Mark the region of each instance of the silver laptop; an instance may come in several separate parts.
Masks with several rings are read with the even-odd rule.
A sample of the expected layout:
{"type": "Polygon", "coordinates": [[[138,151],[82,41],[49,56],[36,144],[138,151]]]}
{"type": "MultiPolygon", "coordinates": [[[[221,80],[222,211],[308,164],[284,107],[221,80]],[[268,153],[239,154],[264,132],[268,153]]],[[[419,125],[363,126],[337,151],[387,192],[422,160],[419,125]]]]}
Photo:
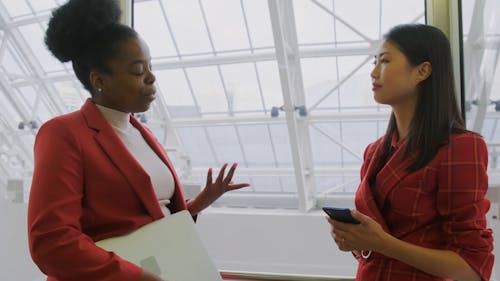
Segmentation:
{"type": "Polygon", "coordinates": [[[113,251],[121,257],[134,263],[168,281],[222,281],[221,277],[213,262],[209,256],[200,238],[189,211],[182,211],[148,224],[129,234],[122,236],[110,238],[96,242],[97,245],[109,251],[113,251]]]}

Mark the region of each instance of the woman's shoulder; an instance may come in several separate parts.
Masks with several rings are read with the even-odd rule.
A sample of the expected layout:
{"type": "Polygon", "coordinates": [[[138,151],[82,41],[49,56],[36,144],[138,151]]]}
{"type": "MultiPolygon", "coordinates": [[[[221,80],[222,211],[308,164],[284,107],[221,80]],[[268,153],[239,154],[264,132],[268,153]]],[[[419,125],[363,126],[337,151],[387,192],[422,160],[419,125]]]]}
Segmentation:
{"type": "Polygon", "coordinates": [[[367,145],[365,149],[364,154],[363,156],[365,160],[372,158],[374,153],[381,144],[382,146],[385,136],[386,135],[384,135],[373,142],[367,145]]]}
{"type": "Polygon", "coordinates": [[[448,146],[486,146],[486,144],[483,138],[480,134],[470,131],[462,131],[464,132],[452,133],[449,137],[448,142],[448,146]]]}
{"type": "Polygon", "coordinates": [[[58,131],[65,130],[77,129],[78,125],[77,124],[81,122],[82,118],[80,110],[79,110],[61,115],[54,117],[43,123],[39,130],[39,132],[49,130],[49,131],[58,130],[58,131]]]}
{"type": "Polygon", "coordinates": [[[385,137],[385,135],[383,135],[373,142],[367,145],[366,150],[369,151],[374,150],[379,146],[383,144],[385,137]]]}
{"type": "Polygon", "coordinates": [[[469,131],[462,131],[464,132],[453,133],[449,136],[448,141],[445,145],[442,146],[438,152],[438,158],[444,161],[451,161],[452,158],[455,161],[469,161],[472,159],[487,159],[488,155],[488,151],[487,146],[482,136],[477,133],[469,131]]]}

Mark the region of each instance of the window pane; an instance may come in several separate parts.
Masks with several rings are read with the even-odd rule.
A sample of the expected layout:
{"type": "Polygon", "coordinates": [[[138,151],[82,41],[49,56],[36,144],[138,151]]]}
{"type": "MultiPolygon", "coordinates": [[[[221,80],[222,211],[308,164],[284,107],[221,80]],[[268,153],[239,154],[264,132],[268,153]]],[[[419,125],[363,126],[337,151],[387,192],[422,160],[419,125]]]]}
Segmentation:
{"type": "Polygon", "coordinates": [[[280,80],[279,76],[278,67],[276,61],[269,61],[267,62],[261,62],[257,63],[257,66],[259,75],[258,77],[261,85],[264,98],[264,103],[268,112],[274,106],[279,106],[283,105],[283,98],[280,80]]]}
{"type": "Polygon", "coordinates": [[[193,167],[216,167],[218,163],[216,161],[211,150],[210,145],[208,142],[208,137],[206,133],[202,127],[191,127],[187,128],[178,128],[177,131],[181,140],[183,146],[190,158],[193,167]]]}
{"type": "Polygon", "coordinates": [[[299,44],[306,44],[332,42],[334,39],[334,31],[332,28],[334,21],[332,16],[321,9],[311,1],[293,0],[297,33],[297,37],[299,44]]]}
{"type": "Polygon", "coordinates": [[[202,113],[228,113],[228,104],[218,71],[216,67],[201,67],[199,68],[191,68],[187,70],[196,98],[197,99],[202,113]]]}
{"type": "Polygon", "coordinates": [[[240,141],[233,126],[215,126],[213,127],[207,127],[208,136],[213,145],[215,152],[220,163],[241,163],[242,166],[247,164],[243,156],[241,148],[240,141]]]}
{"type": "Polygon", "coordinates": [[[382,34],[388,31],[392,27],[399,24],[406,23],[416,22],[423,23],[425,22],[425,10],[424,1],[411,1],[389,0],[383,0],[382,13],[380,16],[381,22],[381,28],[382,34]]]}
{"type": "Polygon", "coordinates": [[[179,118],[198,117],[200,109],[196,106],[184,71],[177,69],[173,69],[171,70],[167,70],[155,71],[155,75],[157,79],[157,85],[164,96],[171,118],[179,118]]]}
{"type": "Polygon", "coordinates": [[[30,111],[28,112],[32,112],[34,108],[35,102],[37,95],[35,88],[31,86],[26,86],[28,87],[23,87],[19,88],[19,94],[20,92],[19,100],[23,102],[24,106],[30,111]]]}
{"type": "Polygon", "coordinates": [[[341,143],[340,136],[340,127],[338,122],[333,122],[329,123],[320,123],[313,126],[310,131],[311,140],[313,156],[314,161],[316,166],[323,167],[328,167],[333,166],[337,167],[341,166],[342,163],[341,146],[338,144],[341,143]]]}
{"type": "MultiPolygon", "coordinates": [[[[331,1],[329,8],[342,18],[344,20],[348,21],[351,26],[367,37],[373,39],[380,38],[379,27],[378,23],[380,19],[379,15],[380,5],[381,1],[353,0],[355,1],[331,1]]],[[[334,28],[337,33],[337,41],[357,40],[357,36],[353,35],[353,30],[348,28],[344,25],[336,21],[334,28]]],[[[385,0],[382,2],[385,7],[385,0]]]]}
{"type": "Polygon", "coordinates": [[[365,56],[339,57],[339,70],[341,70],[340,79],[347,77],[350,71],[361,65],[363,66],[358,70],[344,83],[339,87],[340,105],[343,111],[350,111],[354,110],[366,112],[366,108],[370,107],[375,111],[377,104],[373,98],[373,93],[371,89],[372,85],[370,74],[373,67],[371,57],[365,56]]]}
{"type": "Polygon", "coordinates": [[[280,178],[278,177],[269,177],[271,176],[263,177],[257,177],[253,176],[252,179],[253,188],[258,192],[274,192],[274,193],[282,191],[281,187],[280,178]]]}
{"type": "Polygon", "coordinates": [[[467,128],[480,133],[486,141],[490,152],[489,171],[489,185],[494,186],[500,183],[498,156],[500,137],[498,124],[500,108],[500,69],[499,65],[500,57],[500,47],[498,43],[500,39],[500,2],[493,0],[480,1],[462,0],[462,7],[464,62],[465,106],[467,124],[467,128]]]}
{"type": "Polygon", "coordinates": [[[243,148],[247,161],[248,167],[252,168],[267,167],[277,167],[277,158],[273,148],[273,144],[271,142],[270,134],[270,129],[268,126],[256,125],[249,125],[247,126],[239,126],[238,131],[242,140],[243,148]]]}
{"type": "Polygon", "coordinates": [[[290,142],[288,130],[287,126],[284,124],[272,124],[268,126],[270,126],[272,139],[273,139],[274,147],[278,161],[279,167],[292,167],[292,157],[290,147],[290,142]]]}
{"type": "MultiPolygon", "coordinates": [[[[173,34],[181,54],[191,54],[211,52],[211,49],[208,35],[199,4],[197,0],[182,0],[184,1],[163,0],[167,16],[171,26],[173,34]]],[[[148,28],[152,28],[150,24],[148,28]]],[[[142,16],[140,20],[143,20],[142,16]]]]}
{"type": "Polygon", "coordinates": [[[176,52],[171,37],[170,32],[168,28],[160,6],[158,1],[148,1],[146,2],[139,2],[134,5],[134,28],[140,35],[148,45],[150,49],[150,53],[152,58],[167,56],[175,56],[176,52]]]}
{"type": "Polygon", "coordinates": [[[18,123],[22,121],[22,118],[19,113],[11,102],[12,101],[6,97],[10,93],[0,92],[0,108],[2,113],[0,116],[1,117],[3,116],[6,121],[13,127],[17,126],[18,123]]]}
{"type": "Polygon", "coordinates": [[[249,49],[248,35],[245,28],[243,16],[240,1],[229,0],[207,1],[201,1],[206,14],[208,25],[215,49],[218,51],[232,50],[245,49],[249,49]],[[224,7],[224,12],[221,12],[221,7],[224,7]],[[231,38],[231,41],[226,39],[231,38]]]}
{"type": "Polygon", "coordinates": [[[270,47],[274,46],[271,23],[266,0],[244,0],[243,3],[246,15],[249,30],[253,48],[266,47],[270,47]]]}
{"type": "Polygon", "coordinates": [[[337,176],[317,176],[316,179],[317,186],[316,193],[323,195],[330,194],[355,193],[357,189],[360,182],[359,175],[339,175],[337,176]]]}
{"type": "Polygon", "coordinates": [[[26,25],[19,28],[29,46],[38,60],[40,65],[45,72],[61,71],[64,70],[62,64],[54,57],[50,54],[46,47],[44,43],[44,30],[37,24],[29,24],[31,25],[26,25]]]}
{"type": "Polygon", "coordinates": [[[36,13],[37,12],[45,11],[54,9],[57,5],[55,1],[53,0],[29,0],[29,3],[36,13]]]}
{"type": "Polygon", "coordinates": [[[78,84],[74,81],[64,81],[62,82],[58,82],[53,84],[55,88],[61,97],[63,102],[70,111],[76,110],[80,108],[84,102],[86,98],[91,97],[86,90],[85,91],[79,82],[78,84]]]}
{"type": "Polygon", "coordinates": [[[24,62],[21,58],[18,52],[12,45],[9,41],[7,43],[2,63],[2,67],[7,74],[14,80],[17,78],[25,77],[29,73],[28,68],[24,62]]]}
{"type": "Polygon", "coordinates": [[[262,111],[263,109],[262,101],[260,97],[259,89],[253,64],[234,64],[228,65],[221,66],[223,76],[229,100],[230,111],[237,113],[243,111],[262,111]]]}
{"type": "Polygon", "coordinates": [[[2,4],[5,5],[6,8],[11,18],[12,17],[16,17],[22,15],[26,15],[31,13],[31,11],[29,7],[25,1],[21,0],[2,0],[2,4]]]}

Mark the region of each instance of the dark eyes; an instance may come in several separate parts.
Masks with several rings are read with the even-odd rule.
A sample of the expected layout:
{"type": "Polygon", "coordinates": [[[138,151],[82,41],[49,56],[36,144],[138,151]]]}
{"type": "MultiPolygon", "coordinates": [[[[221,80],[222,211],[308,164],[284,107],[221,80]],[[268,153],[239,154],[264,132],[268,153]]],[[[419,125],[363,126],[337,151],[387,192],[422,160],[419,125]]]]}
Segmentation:
{"type": "MultiPolygon", "coordinates": [[[[390,62],[386,59],[382,59],[381,58],[380,63],[384,64],[390,62]]],[[[377,60],[376,59],[373,61],[373,65],[376,65],[377,64],[377,60]]]]}

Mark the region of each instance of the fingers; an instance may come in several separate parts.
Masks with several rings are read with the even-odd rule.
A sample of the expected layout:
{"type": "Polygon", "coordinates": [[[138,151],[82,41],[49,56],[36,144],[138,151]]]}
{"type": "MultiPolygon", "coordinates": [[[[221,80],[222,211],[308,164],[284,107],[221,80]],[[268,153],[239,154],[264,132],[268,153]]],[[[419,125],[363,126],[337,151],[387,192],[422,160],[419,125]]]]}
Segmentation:
{"type": "Polygon", "coordinates": [[[358,226],[353,224],[347,223],[346,223],[338,221],[335,220],[330,217],[327,216],[326,218],[329,224],[336,229],[344,231],[347,231],[353,227],[358,226]]]}
{"type": "Polygon", "coordinates": [[[236,168],[238,164],[237,163],[233,163],[233,164],[230,169],[226,177],[223,181],[223,184],[226,185],[230,184],[231,181],[234,174],[236,168]]]}
{"type": "Polygon", "coordinates": [[[244,183],[240,184],[234,184],[228,185],[228,190],[230,190],[230,191],[246,187],[250,186],[250,184],[248,183],[244,183]]]}
{"type": "Polygon", "coordinates": [[[207,178],[206,187],[210,186],[212,183],[212,168],[209,168],[207,174],[207,178]]]}
{"type": "Polygon", "coordinates": [[[345,237],[343,237],[340,235],[336,233],[331,234],[333,235],[334,240],[337,244],[337,245],[341,246],[340,245],[345,242],[345,237]]]}
{"type": "MultiPolygon", "coordinates": [[[[233,177],[238,164],[234,162],[228,172],[226,177],[224,177],[226,168],[227,168],[228,164],[226,162],[222,167],[217,177],[215,184],[220,187],[225,191],[223,192],[239,189],[241,188],[250,186],[250,184],[249,183],[245,183],[233,184],[232,179],[233,177]]],[[[210,186],[214,184],[212,181],[212,170],[210,167],[207,177],[207,186],[210,186]]]]}
{"type": "Polygon", "coordinates": [[[342,223],[334,220],[327,216],[326,219],[328,221],[331,226],[331,235],[339,250],[344,251],[349,251],[353,250],[353,249],[348,240],[350,236],[349,232],[341,228],[340,224],[344,224],[342,223]]]}
{"type": "Polygon", "coordinates": [[[216,182],[221,183],[222,183],[225,172],[225,170],[228,165],[226,162],[222,167],[220,171],[216,180],[216,182]]]}
{"type": "Polygon", "coordinates": [[[360,212],[355,209],[351,210],[351,213],[353,217],[362,223],[367,221],[369,218],[369,217],[360,212]]]}
{"type": "Polygon", "coordinates": [[[335,221],[331,218],[328,216],[325,217],[329,224],[332,225],[333,228],[335,221]]]}
{"type": "Polygon", "coordinates": [[[338,249],[342,251],[350,251],[352,250],[350,246],[346,236],[344,236],[334,233],[332,233],[332,235],[336,244],[337,244],[338,249]]]}

